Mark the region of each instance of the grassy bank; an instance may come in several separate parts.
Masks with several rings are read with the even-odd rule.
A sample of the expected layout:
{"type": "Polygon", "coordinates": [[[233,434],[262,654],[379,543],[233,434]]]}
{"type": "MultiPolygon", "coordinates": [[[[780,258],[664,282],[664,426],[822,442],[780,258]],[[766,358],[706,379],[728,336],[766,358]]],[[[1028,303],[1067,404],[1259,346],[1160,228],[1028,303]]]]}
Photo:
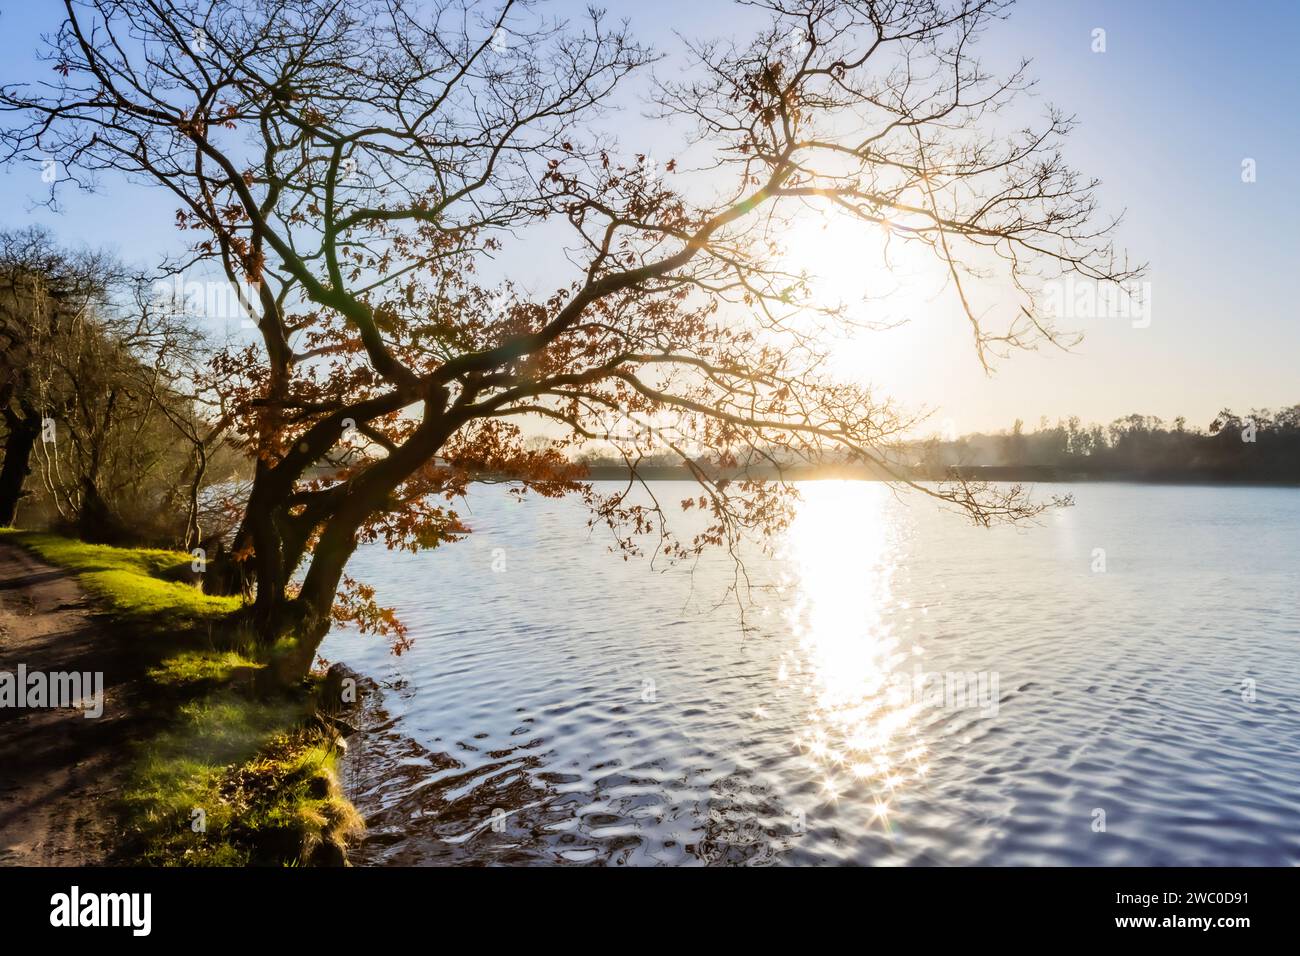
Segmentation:
{"type": "Polygon", "coordinates": [[[141,704],[156,718],[148,724],[157,729],[135,748],[121,807],[128,833],[122,861],[159,865],[334,864],[344,862],[346,842],[360,833],[360,817],[340,792],[336,771],[339,741],[317,714],[317,679],[308,679],[301,688],[270,695],[258,692],[256,677],[277,649],[263,652],[235,622],[242,603],[238,597],[215,597],[202,593],[188,553],[93,545],[48,534],[3,530],[6,540],[22,545],[46,561],[76,572],[82,585],[105,609],[109,627],[127,628],[137,648],[141,704]]]}

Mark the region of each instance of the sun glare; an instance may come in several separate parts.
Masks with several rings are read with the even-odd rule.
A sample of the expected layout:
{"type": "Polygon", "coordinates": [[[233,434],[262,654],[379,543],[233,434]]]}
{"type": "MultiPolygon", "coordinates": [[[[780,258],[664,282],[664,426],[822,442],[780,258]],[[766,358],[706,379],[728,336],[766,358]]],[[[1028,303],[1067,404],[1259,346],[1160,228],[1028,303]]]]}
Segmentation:
{"type": "Polygon", "coordinates": [[[894,613],[899,607],[893,594],[893,580],[898,567],[901,530],[891,506],[894,501],[884,485],[855,482],[809,482],[786,545],[797,597],[788,615],[797,642],[780,665],[781,679],[800,681],[810,701],[805,723],[796,740],[827,781],[826,790],[841,798],[852,783],[874,800],[883,800],[913,777],[926,751],[911,725],[919,705],[900,690],[896,675],[909,656],[896,630],[894,613]]]}
{"type": "Polygon", "coordinates": [[[806,316],[808,325],[821,321],[820,340],[831,355],[830,372],[848,381],[875,382],[886,376],[892,380],[898,369],[913,365],[925,340],[935,334],[935,319],[943,313],[946,282],[936,260],[918,244],[905,242],[885,228],[856,220],[845,214],[834,213],[821,217],[811,216],[793,227],[787,244],[786,269],[808,276],[812,301],[819,307],[844,309],[840,320],[806,316]]]}

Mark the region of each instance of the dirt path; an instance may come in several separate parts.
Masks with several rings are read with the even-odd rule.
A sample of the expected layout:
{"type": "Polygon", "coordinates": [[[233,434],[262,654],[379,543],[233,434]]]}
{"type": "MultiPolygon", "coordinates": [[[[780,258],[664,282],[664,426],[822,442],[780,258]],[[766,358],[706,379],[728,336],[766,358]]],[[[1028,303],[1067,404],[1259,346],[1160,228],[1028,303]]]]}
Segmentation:
{"type": "Polygon", "coordinates": [[[0,865],[89,865],[107,863],[120,840],[118,817],[113,808],[124,777],[128,747],[141,722],[134,700],[143,662],[131,651],[130,636],[106,627],[72,572],[52,567],[15,544],[0,540],[0,670],[15,674],[20,663],[30,672],[103,672],[104,711],[101,717],[88,719],[80,709],[21,709],[0,706],[0,865]]]}

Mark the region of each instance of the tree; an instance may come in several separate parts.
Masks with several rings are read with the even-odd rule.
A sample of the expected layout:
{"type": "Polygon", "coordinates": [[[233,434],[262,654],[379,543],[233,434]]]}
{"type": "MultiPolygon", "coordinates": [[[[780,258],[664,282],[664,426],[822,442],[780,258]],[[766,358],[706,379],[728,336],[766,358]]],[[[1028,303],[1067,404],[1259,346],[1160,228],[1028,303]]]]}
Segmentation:
{"type": "Polygon", "coordinates": [[[89,314],[102,302],[116,276],[116,267],[104,255],[61,250],[44,229],[0,231],[0,408],[5,427],[4,460],[0,470],[0,526],[14,523],[20,502],[29,492],[26,486],[36,445],[57,436],[57,418],[77,401],[76,382],[58,372],[57,358],[86,328],[89,314]]]}
{"type": "Polygon", "coordinates": [[[209,479],[208,460],[221,446],[228,421],[213,413],[193,390],[194,377],[208,353],[206,342],[176,304],[153,294],[149,283],[141,278],[116,291],[119,295],[90,314],[45,357],[50,381],[63,383],[60,390],[71,396],[56,416],[57,441],[41,444],[42,481],[58,514],[86,540],[164,543],[190,550],[202,544],[201,491],[209,479]]]}
{"type": "Polygon", "coordinates": [[[45,229],[0,231],[0,336],[4,341],[3,388],[6,435],[0,501],[7,524],[14,520],[18,501],[34,492],[25,486],[34,458],[41,481],[35,491],[41,505],[87,540],[163,543],[191,548],[200,545],[199,500],[210,456],[218,451],[224,426],[193,395],[192,382],[208,351],[202,338],[172,302],[155,295],[146,279],[131,276],[108,254],[62,249],[45,229]],[[183,522],[169,523],[169,516],[184,513],[183,522]]]}
{"type": "MultiPolygon", "coordinates": [[[[237,400],[236,426],[258,459],[234,554],[255,578],[254,620],[267,640],[291,625],[305,633],[296,663],[309,664],[355,546],[382,537],[390,547],[433,547],[465,532],[451,504],[477,474],[507,475],[540,494],[580,493],[626,551],[652,532],[659,552],[676,558],[784,526],[796,491],[788,482],[713,479],[704,466],[817,459],[831,452],[893,472],[889,450],[911,422],[863,387],[824,379],[824,326],[853,320],[845,309],[818,301],[815,277],[786,267],[782,244],[797,219],[833,215],[931,254],[947,273],[981,362],[1042,342],[1071,343],[1040,307],[1044,282],[1069,273],[1100,282],[1125,282],[1139,272],[1116,260],[1089,181],[1066,164],[1059,149],[1072,120],[1051,110],[1034,129],[996,130],[996,117],[1029,86],[1024,66],[995,79],[971,55],[980,32],[1007,12],[1003,0],[775,0],[755,5],[767,20],[748,42],[688,44],[695,68],[650,89],[666,129],[693,128],[674,153],[623,152],[601,125],[610,98],[648,70],[656,55],[596,11],[580,24],[552,21],[526,4],[438,0],[424,4],[350,0],[66,0],[66,21],[51,44],[48,83],[0,90],[9,157],[55,157],[67,181],[114,169],[148,177],[177,196],[177,224],[199,234],[191,262],[217,263],[230,283],[249,283],[261,345],[227,355],[216,370],[237,400]],[[689,542],[673,537],[662,508],[588,486],[567,453],[608,433],[610,416],[686,415],[702,454],[668,440],[696,476],[711,526],[689,542]],[[573,269],[541,297],[479,280],[483,265],[506,245],[553,241],[564,233],[573,269]],[[332,481],[310,479],[308,469],[332,449],[358,440],[376,451],[332,481]],[[1016,294],[1006,322],[991,325],[977,294],[991,279],[1016,294]],[[526,445],[520,420],[556,422],[561,433],[542,448],[526,445]],[[290,575],[305,561],[301,592],[290,593],[290,575]]],[[[919,490],[959,506],[982,523],[1036,513],[1022,491],[958,482],[919,490]]],[[[624,450],[633,467],[643,451],[635,439],[624,450]]]]}

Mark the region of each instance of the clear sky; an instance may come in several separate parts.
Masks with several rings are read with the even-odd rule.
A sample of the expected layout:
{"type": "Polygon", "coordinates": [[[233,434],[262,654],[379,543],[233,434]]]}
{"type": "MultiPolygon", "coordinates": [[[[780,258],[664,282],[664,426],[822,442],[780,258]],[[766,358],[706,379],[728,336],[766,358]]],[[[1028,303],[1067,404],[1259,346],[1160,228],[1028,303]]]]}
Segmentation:
{"type": "MultiPolygon", "coordinates": [[[[1022,0],[1008,22],[991,27],[980,48],[991,66],[1031,56],[1040,97],[1076,114],[1081,124],[1068,144],[1068,159],[1085,173],[1102,179],[1102,208],[1127,215],[1118,239],[1150,267],[1151,323],[1144,329],[1118,318],[1086,321],[1086,340],[1070,355],[1055,350],[1020,354],[999,363],[992,378],[982,374],[960,314],[939,306],[918,310],[904,328],[877,334],[854,349],[853,373],[914,406],[928,406],[960,432],[1007,427],[1017,416],[1030,422],[1072,415],[1103,422],[1134,411],[1171,419],[1181,413],[1203,428],[1220,408],[1278,407],[1300,402],[1300,324],[1294,286],[1300,267],[1300,124],[1297,120],[1300,85],[1294,52],[1300,48],[1300,3],[1191,0],[1022,0]],[[1242,160],[1255,160],[1256,182],[1242,182],[1242,160]],[[1092,52],[1095,28],[1106,30],[1106,52],[1092,52]]],[[[106,177],[97,195],[63,194],[60,214],[33,207],[43,188],[38,168],[0,170],[0,221],[9,226],[42,221],[66,241],[108,246],[129,259],[147,265],[182,242],[172,224],[174,204],[160,190],[106,177]]],[[[667,54],[676,51],[673,29],[696,36],[742,35],[753,14],[719,0],[609,0],[610,13],[630,18],[638,33],[667,54]]],[[[43,78],[50,67],[35,60],[40,33],[57,28],[62,5],[51,0],[0,0],[0,68],[4,82],[43,78]]],[[[655,142],[664,129],[628,109],[619,120],[625,146],[654,154],[672,153],[674,144],[655,142]]],[[[563,0],[560,9],[585,6],[563,0]]]]}

